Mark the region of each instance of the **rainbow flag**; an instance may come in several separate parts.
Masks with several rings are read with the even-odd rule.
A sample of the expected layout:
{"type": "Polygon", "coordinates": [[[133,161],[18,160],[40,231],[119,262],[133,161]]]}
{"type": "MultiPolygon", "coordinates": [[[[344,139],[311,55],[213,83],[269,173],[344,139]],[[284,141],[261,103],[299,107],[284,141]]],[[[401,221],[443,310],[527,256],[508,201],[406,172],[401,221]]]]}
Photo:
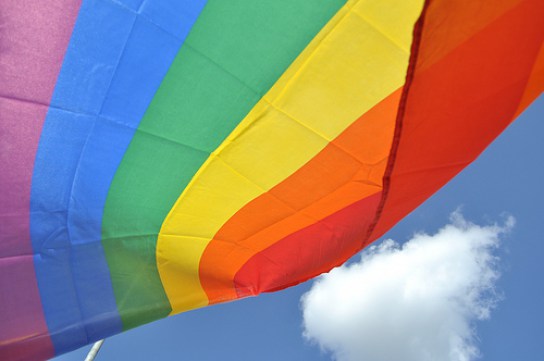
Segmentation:
{"type": "Polygon", "coordinates": [[[544,89],[544,2],[540,0],[274,0],[266,1],[244,0],[2,0],[0,7],[0,360],[31,360],[48,358],[151,321],[191,309],[282,289],[309,279],[339,265],[380,236],[473,161],[544,89]]]}

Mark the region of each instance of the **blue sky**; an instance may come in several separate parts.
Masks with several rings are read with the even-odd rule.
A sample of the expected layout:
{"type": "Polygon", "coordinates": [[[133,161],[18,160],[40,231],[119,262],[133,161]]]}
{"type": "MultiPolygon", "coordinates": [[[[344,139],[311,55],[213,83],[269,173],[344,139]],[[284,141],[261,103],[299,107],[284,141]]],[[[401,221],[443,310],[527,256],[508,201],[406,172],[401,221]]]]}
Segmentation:
{"type": "MultiPolygon", "coordinates": [[[[382,238],[390,238],[402,243],[410,239],[415,232],[433,233],[448,223],[450,214],[460,207],[465,218],[474,223],[484,225],[504,221],[505,214],[515,216],[516,224],[512,231],[505,237],[496,253],[500,258],[499,270],[502,275],[496,286],[503,298],[491,314],[491,319],[477,323],[478,346],[482,354],[481,360],[505,361],[520,360],[544,360],[544,348],[540,347],[544,336],[544,284],[544,263],[542,259],[544,252],[544,140],[544,97],[541,96],[472,164],[426,202],[393,228],[382,238]]],[[[219,360],[298,360],[331,360],[331,356],[303,338],[300,298],[313,285],[310,281],[295,287],[272,294],[192,311],[155,322],[107,339],[97,357],[97,361],[118,360],[219,360]]],[[[84,360],[90,346],[56,358],[57,361],[84,360]]]]}

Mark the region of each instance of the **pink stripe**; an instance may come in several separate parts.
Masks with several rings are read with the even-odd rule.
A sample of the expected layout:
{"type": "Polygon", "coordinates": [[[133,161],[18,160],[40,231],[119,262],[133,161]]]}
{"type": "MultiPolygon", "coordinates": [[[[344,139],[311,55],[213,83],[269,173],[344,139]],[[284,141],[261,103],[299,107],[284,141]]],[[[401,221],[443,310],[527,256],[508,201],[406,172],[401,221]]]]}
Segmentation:
{"type": "Polygon", "coordinates": [[[64,0],[37,1],[32,0],[1,0],[0,5],[0,149],[0,308],[0,359],[15,359],[19,360],[51,357],[54,353],[43,314],[35,275],[29,229],[29,212],[31,183],[34,160],[43,123],[80,5],[80,1],[64,0]]]}

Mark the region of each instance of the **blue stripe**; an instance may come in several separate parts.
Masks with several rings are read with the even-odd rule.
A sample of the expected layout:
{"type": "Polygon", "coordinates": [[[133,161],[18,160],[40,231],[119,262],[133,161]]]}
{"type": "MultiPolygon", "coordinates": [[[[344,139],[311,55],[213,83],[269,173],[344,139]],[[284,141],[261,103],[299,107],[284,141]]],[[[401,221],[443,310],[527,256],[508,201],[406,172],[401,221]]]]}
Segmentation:
{"type": "Polygon", "coordinates": [[[82,5],[63,64],[44,125],[36,158],[31,190],[31,233],[37,276],[44,312],[56,353],[62,353],[122,331],[122,326],[116,305],[109,272],[101,243],[101,225],[104,206],[109,188],[117,168],[148,106],[189,31],[204,5],[206,0],[85,0],[82,5]]]}

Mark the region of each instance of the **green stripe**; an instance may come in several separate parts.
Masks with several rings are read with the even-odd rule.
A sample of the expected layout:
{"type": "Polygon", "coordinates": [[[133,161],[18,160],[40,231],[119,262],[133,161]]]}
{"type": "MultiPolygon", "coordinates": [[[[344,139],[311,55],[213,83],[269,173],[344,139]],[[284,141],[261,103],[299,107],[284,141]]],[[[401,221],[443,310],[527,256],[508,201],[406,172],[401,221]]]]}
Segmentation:
{"type": "Polygon", "coordinates": [[[272,1],[238,0],[209,0],[181,49],[145,115],[119,167],[110,189],[104,212],[103,227],[103,243],[112,278],[116,298],[125,329],[166,316],[172,310],[162,287],[156,265],[155,254],[157,235],[164,219],[180,194],[209,155],[229,134],[318,32],[343,4],[344,0],[276,0],[272,1]]]}

